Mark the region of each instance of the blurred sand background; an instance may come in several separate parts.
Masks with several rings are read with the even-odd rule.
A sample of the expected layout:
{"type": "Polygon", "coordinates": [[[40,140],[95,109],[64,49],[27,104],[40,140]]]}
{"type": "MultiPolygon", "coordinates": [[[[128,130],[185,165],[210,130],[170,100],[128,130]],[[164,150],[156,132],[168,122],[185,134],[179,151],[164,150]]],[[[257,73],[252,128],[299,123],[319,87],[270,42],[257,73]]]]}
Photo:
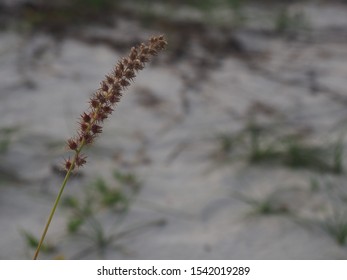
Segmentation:
{"type": "Polygon", "coordinates": [[[119,58],[126,55],[131,46],[157,34],[165,34],[169,43],[169,48],[141,71],[117,107],[94,146],[87,150],[88,164],[76,174],[68,184],[64,195],[82,203],[89,188],[101,181],[111,188],[124,184],[114,173],[130,174],[141,186],[124,213],[104,204],[94,206],[92,215],[98,224],[98,231],[86,221],[78,231],[68,230],[74,210],[60,204],[46,238],[49,247],[39,258],[93,259],[345,259],[347,255],[347,191],[345,163],[347,101],[347,1],[185,1],[93,1],[54,1],[50,5],[43,1],[18,1],[0,1],[0,259],[27,259],[33,256],[35,238],[39,238],[63,177],[58,167],[67,156],[65,141],[75,134],[78,117],[88,106],[88,99],[119,58]]]}

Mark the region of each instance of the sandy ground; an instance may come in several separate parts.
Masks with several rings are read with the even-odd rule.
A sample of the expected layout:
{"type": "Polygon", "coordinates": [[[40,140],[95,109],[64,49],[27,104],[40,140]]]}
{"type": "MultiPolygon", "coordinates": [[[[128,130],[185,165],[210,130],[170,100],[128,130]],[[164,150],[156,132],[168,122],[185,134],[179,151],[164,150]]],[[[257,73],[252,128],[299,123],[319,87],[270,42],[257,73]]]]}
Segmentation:
{"type": "MultiPolygon", "coordinates": [[[[158,220],[166,222],[134,231],[117,240],[100,255],[95,249],[82,254],[91,244],[76,236],[66,236],[66,221],[70,213],[62,207],[58,209],[46,241],[57,246],[53,253],[42,254],[41,258],[176,259],[346,259],[347,253],[346,246],[337,244],[333,236],[323,228],[338,213],[347,211],[342,198],[346,199],[346,175],[302,169],[295,170],[279,165],[250,165],[242,152],[226,163],[217,156],[219,134],[239,133],[253,117],[280,130],[309,131],[309,143],[331,143],[345,133],[346,108],[347,54],[346,46],[347,6],[325,6],[304,6],[311,28],[311,34],[294,39],[241,30],[235,35],[245,48],[248,56],[244,57],[227,52],[221,59],[214,51],[208,53],[192,40],[189,53],[182,59],[173,59],[167,54],[159,57],[140,73],[104,127],[104,131],[93,147],[87,151],[89,162],[82,172],[71,180],[64,194],[83,198],[84,188],[98,176],[112,183],[112,171],[117,170],[133,172],[142,183],[141,189],[125,218],[121,222],[116,213],[104,209],[98,215],[108,235],[158,220]],[[273,214],[258,213],[255,206],[246,199],[261,202],[268,198],[275,210],[273,214]],[[204,66],[199,59],[208,56],[213,65],[204,66]]],[[[53,168],[67,156],[63,142],[74,134],[77,118],[87,106],[88,97],[98,86],[103,77],[124,53],[102,43],[94,45],[68,37],[58,42],[48,35],[23,36],[12,31],[2,31],[0,35],[0,128],[16,128],[7,150],[0,155],[1,182],[0,187],[0,259],[27,259],[32,253],[21,233],[23,229],[39,237],[62,178],[53,168]]],[[[140,39],[157,31],[144,29],[132,22],[122,21],[121,27],[108,32],[117,39],[131,30],[141,33],[140,39]]],[[[93,28],[84,34],[94,34],[93,28]]]]}

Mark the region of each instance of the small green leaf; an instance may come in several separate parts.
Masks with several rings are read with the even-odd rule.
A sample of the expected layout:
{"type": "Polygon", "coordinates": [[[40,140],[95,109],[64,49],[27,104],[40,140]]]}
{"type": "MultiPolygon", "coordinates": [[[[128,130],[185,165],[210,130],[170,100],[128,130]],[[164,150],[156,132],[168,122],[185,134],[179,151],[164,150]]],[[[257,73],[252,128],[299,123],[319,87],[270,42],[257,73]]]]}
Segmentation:
{"type": "Polygon", "coordinates": [[[115,206],[118,204],[126,204],[127,200],[120,190],[110,190],[108,193],[103,196],[102,201],[105,206],[115,206]]]}
{"type": "Polygon", "coordinates": [[[98,178],[95,183],[96,189],[102,194],[107,193],[108,190],[106,182],[102,178],[98,178]]]}
{"type": "Polygon", "coordinates": [[[62,201],[62,205],[69,208],[77,209],[79,207],[79,203],[77,199],[77,198],[70,196],[65,197],[62,201]]]}
{"type": "Polygon", "coordinates": [[[69,233],[73,233],[77,232],[82,225],[83,225],[84,221],[84,219],[82,218],[75,218],[75,217],[70,219],[67,226],[68,230],[69,233]]]}
{"type": "MultiPolygon", "coordinates": [[[[21,232],[26,242],[26,243],[30,248],[35,249],[36,249],[39,243],[39,238],[38,240],[35,236],[28,232],[24,230],[21,231],[21,232]]],[[[53,252],[55,248],[52,245],[42,244],[41,249],[42,251],[47,252],[53,252]]]]}

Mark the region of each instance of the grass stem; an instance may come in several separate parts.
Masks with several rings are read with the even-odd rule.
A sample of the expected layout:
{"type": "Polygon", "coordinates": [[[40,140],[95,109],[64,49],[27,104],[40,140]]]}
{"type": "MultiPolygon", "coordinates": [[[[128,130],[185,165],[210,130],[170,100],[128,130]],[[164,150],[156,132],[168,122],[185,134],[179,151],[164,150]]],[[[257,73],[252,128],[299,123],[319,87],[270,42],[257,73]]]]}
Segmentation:
{"type": "MultiPolygon", "coordinates": [[[[74,157],[74,159],[70,167],[67,171],[64,179],[61,186],[58,194],[54,203],[42,234],[36,250],[34,255],[33,260],[37,260],[40,251],[46,235],[55,212],[60,200],[68,180],[75,166],[76,157],[74,157]]],[[[77,151],[76,150],[76,155],[78,155],[81,151],[84,146],[84,143],[81,143],[81,145],[77,151]]]]}

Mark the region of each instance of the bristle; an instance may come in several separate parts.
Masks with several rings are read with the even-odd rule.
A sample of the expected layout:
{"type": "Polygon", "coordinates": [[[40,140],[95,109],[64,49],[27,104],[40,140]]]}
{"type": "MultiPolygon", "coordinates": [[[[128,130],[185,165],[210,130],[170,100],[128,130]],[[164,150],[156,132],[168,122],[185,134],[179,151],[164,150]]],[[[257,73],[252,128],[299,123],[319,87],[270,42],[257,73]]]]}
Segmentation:
{"type": "Polygon", "coordinates": [[[160,51],[164,49],[167,44],[165,37],[161,35],[156,37],[152,37],[147,44],[142,43],[140,46],[131,48],[129,55],[121,59],[116,65],[112,73],[105,76],[105,79],[100,83],[100,87],[92,96],[89,101],[90,106],[88,111],[84,112],[81,116],[79,124],[79,128],[77,132],[77,136],[68,140],[68,148],[76,153],[71,161],[69,157],[69,159],[65,161],[65,170],[74,169],[75,166],[80,167],[86,163],[86,156],[80,154],[83,146],[92,144],[96,136],[102,132],[102,123],[113,111],[115,104],[119,102],[123,94],[123,90],[129,86],[136,76],[136,72],[143,69],[145,65],[150,59],[150,57],[155,55],[160,51]]]}

